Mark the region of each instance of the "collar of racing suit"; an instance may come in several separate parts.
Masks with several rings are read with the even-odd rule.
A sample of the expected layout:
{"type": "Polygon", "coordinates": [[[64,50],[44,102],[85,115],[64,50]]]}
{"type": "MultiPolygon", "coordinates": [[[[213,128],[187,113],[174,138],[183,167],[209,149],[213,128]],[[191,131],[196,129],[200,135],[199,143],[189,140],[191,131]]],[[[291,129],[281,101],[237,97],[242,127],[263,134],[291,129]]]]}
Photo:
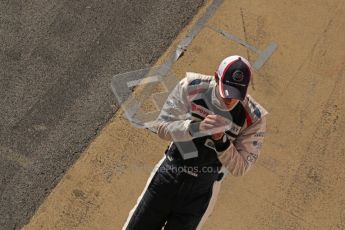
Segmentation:
{"type": "Polygon", "coordinates": [[[216,94],[216,83],[215,81],[211,81],[212,91],[212,104],[216,106],[219,109],[223,111],[229,111],[233,109],[237,104],[234,105],[232,109],[229,110],[221,99],[220,101],[216,94]]]}

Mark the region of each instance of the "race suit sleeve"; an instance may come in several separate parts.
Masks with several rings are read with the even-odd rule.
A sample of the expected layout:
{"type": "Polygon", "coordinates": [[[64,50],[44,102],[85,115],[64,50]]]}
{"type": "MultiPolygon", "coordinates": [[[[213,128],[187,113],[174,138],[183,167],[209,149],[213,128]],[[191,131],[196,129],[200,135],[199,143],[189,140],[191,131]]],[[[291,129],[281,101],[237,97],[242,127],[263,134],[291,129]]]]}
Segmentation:
{"type": "Polygon", "coordinates": [[[184,89],[188,83],[186,77],[178,83],[168,97],[165,103],[162,108],[160,113],[158,117],[152,124],[157,133],[159,137],[166,140],[175,141],[188,141],[193,139],[193,137],[189,131],[191,120],[188,116],[189,112],[188,106],[188,102],[185,90],[184,89]]]}
{"type": "Polygon", "coordinates": [[[220,161],[233,176],[241,176],[245,175],[256,162],[259,156],[260,152],[264,139],[266,128],[266,117],[262,117],[250,126],[243,131],[230,146],[227,150],[218,154],[218,157],[220,161]]]}

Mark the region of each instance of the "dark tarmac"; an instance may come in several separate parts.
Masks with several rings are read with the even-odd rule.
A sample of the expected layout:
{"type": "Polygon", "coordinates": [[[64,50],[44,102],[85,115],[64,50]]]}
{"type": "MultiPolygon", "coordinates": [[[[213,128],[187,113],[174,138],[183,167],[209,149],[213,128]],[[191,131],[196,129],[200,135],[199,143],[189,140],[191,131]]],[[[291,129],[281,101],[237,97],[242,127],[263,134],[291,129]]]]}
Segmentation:
{"type": "Polygon", "coordinates": [[[144,1],[114,0],[92,1],[88,0],[62,1],[33,1],[6,0],[0,2],[0,117],[0,229],[19,229],[28,221],[45,198],[59,181],[68,168],[77,160],[83,150],[115,113],[117,106],[110,87],[111,77],[116,74],[153,65],[195,13],[203,0],[148,0],[144,1]]]}

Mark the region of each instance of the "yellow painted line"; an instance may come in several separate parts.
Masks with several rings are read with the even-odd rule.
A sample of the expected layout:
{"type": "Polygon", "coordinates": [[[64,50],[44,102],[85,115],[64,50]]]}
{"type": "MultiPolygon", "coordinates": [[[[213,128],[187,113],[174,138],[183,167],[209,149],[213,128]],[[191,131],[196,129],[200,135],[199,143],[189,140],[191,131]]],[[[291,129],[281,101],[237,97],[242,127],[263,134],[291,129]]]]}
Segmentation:
{"type": "MultiPolygon", "coordinates": [[[[284,1],[279,2],[272,0],[255,0],[239,1],[225,0],[209,23],[261,49],[274,40],[280,47],[260,70],[255,73],[250,92],[270,113],[268,123],[268,135],[258,163],[247,176],[240,178],[229,177],[225,180],[214,212],[204,228],[209,230],[230,229],[345,229],[344,167],[342,163],[345,159],[343,131],[345,127],[345,94],[342,88],[345,83],[344,65],[343,40],[345,25],[342,20],[345,10],[343,0],[336,0],[326,3],[321,0],[311,2],[304,0],[293,3],[284,1]]],[[[141,192],[153,166],[161,157],[168,143],[148,131],[132,127],[122,116],[120,109],[116,115],[67,173],[41,206],[25,229],[120,229],[141,192]]],[[[256,60],[256,54],[206,27],[199,34],[191,43],[186,53],[174,64],[173,69],[177,76],[182,77],[186,71],[194,71],[212,75],[223,57],[232,54],[243,55],[252,61],[256,60]]],[[[180,35],[162,58],[163,61],[197,19],[192,22],[180,35]]],[[[196,18],[201,16],[205,7],[199,13],[196,18]]]]}

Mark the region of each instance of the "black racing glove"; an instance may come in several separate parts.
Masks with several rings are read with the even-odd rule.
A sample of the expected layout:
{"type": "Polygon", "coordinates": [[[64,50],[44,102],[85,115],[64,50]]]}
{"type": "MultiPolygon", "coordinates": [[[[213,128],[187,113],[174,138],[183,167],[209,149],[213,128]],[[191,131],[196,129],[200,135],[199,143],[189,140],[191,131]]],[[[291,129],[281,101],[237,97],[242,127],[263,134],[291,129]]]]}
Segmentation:
{"type": "Polygon", "coordinates": [[[218,152],[222,152],[226,150],[230,145],[231,143],[229,139],[225,133],[223,136],[223,137],[218,140],[214,140],[212,139],[214,143],[216,151],[218,152]]]}

